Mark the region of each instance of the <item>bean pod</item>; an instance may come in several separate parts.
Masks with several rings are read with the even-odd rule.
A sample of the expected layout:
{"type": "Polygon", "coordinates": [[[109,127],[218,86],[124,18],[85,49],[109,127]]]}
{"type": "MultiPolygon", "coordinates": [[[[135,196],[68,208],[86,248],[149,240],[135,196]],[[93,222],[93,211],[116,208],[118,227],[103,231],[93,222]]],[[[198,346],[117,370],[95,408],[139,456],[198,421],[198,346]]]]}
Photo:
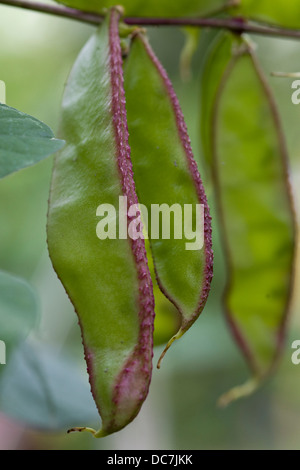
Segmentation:
{"type": "Polygon", "coordinates": [[[245,42],[233,48],[218,88],[213,109],[213,125],[211,137],[212,155],[212,170],[216,193],[222,237],[224,241],[228,275],[224,301],[227,318],[232,332],[252,371],[253,377],[246,385],[234,389],[220,400],[222,404],[226,404],[233,399],[251,393],[274,368],[281,353],[291,299],[295,250],[295,220],[288,174],[287,152],[279,117],[274,99],[255,57],[251,45],[245,42]]]}
{"type": "MultiPolygon", "coordinates": [[[[127,197],[128,207],[138,202],[135,190],[128,141],[121,52],[119,37],[119,12],[113,9],[80,53],[68,80],[63,101],[60,134],[66,140],[66,145],[55,160],[49,205],[48,228],[48,246],[53,265],[67,292],[77,312],[81,329],[92,393],[102,419],[102,428],[99,432],[92,431],[98,438],[121,429],[136,416],[148,392],[151,377],[154,305],[152,284],[143,239],[108,238],[100,240],[96,234],[96,227],[99,220],[96,216],[97,207],[103,203],[119,208],[119,196],[127,197]]],[[[127,227],[132,219],[127,215],[127,227]]],[[[120,217],[117,209],[116,220],[120,217]]]]}
{"type": "Polygon", "coordinates": [[[127,110],[133,166],[139,201],[146,206],[149,217],[149,228],[153,229],[153,205],[163,208],[163,204],[174,210],[174,217],[180,213],[185,218],[188,204],[193,210],[194,216],[190,219],[193,223],[195,240],[202,240],[202,246],[192,247],[185,230],[182,237],[175,237],[175,229],[170,239],[157,238],[149,231],[149,235],[157,280],[162,292],[177,308],[181,316],[181,325],[179,331],[169,342],[162,356],[175,339],[183,335],[199,316],[204,307],[209,293],[212,276],[213,256],[211,240],[211,220],[204,188],[193,155],[183,115],[177,98],[169,78],[143,34],[139,33],[133,37],[129,55],[125,63],[125,88],[127,100],[127,110]],[[203,218],[200,225],[195,222],[196,206],[203,205],[203,218]],[[148,129],[147,122],[151,123],[151,133],[148,129]]]}

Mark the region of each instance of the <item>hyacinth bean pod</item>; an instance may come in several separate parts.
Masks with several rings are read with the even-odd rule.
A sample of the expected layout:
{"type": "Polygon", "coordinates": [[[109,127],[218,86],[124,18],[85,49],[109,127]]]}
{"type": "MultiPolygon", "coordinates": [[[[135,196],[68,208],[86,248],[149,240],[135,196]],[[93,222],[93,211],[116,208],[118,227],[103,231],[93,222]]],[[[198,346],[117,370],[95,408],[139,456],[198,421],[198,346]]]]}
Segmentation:
{"type": "Polygon", "coordinates": [[[236,398],[251,393],[274,368],[280,355],[283,343],[291,298],[295,250],[295,219],[289,182],[287,152],[279,117],[274,99],[256,59],[251,45],[245,43],[234,49],[222,77],[215,101],[211,141],[213,157],[212,169],[221,226],[221,233],[224,243],[228,275],[224,301],[227,318],[233,334],[252,371],[253,377],[245,386],[238,387],[222,397],[220,403],[224,405],[236,398]]]}
{"type": "MultiPolygon", "coordinates": [[[[75,308],[79,318],[92,393],[102,419],[102,429],[97,431],[82,427],[73,430],[92,431],[96,437],[102,437],[126,426],[137,414],[148,392],[152,372],[154,304],[152,283],[147,263],[144,240],[110,239],[99,240],[96,235],[96,210],[100,203],[112,204],[117,210],[120,196],[127,196],[128,206],[138,202],[135,190],[128,143],[121,50],[119,36],[119,12],[114,8],[82,50],[71,72],[66,88],[63,101],[60,134],[66,140],[66,146],[57,156],[55,160],[49,205],[48,226],[48,246],[53,265],[75,308]]],[[[127,225],[131,221],[127,215],[127,225]]]]}
{"type": "Polygon", "coordinates": [[[171,207],[180,205],[183,213],[187,203],[195,208],[198,203],[204,206],[204,223],[201,227],[203,234],[203,245],[200,249],[190,250],[186,248],[187,237],[166,239],[155,239],[149,234],[157,281],[163,293],[177,308],[181,315],[181,326],[178,332],[169,342],[161,358],[173,341],[183,335],[199,316],[204,307],[209,293],[212,276],[213,256],[211,242],[211,221],[206,196],[193,154],[182,112],[171,82],[144,35],[138,32],[133,38],[129,54],[125,63],[125,88],[127,100],[127,111],[130,136],[129,140],[132,151],[132,160],[139,201],[147,207],[150,220],[148,226],[152,225],[151,210],[152,204],[161,205],[166,204],[171,207]],[[148,130],[147,122],[151,122],[151,134],[148,130]]]}

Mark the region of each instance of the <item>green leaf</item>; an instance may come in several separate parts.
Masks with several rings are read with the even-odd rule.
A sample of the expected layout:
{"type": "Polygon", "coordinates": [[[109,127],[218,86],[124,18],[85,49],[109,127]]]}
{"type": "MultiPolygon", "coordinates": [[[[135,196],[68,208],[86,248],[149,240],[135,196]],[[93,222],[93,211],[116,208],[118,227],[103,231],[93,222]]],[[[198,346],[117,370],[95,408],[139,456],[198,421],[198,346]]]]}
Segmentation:
{"type": "Polygon", "coordinates": [[[85,0],[56,0],[60,3],[62,3],[68,6],[86,11],[90,11],[103,13],[103,9],[118,5],[124,6],[125,16],[134,16],[145,17],[150,16],[157,17],[161,16],[168,17],[176,17],[192,15],[196,16],[213,14],[224,8],[228,4],[228,0],[178,0],[174,1],[170,0],[124,0],[120,2],[116,0],[91,0],[88,2],[85,0]]]}
{"type": "Polygon", "coordinates": [[[24,280],[7,273],[0,271],[0,340],[4,341],[9,350],[26,337],[29,332],[36,324],[40,312],[39,305],[36,294],[30,285],[24,280]]]}
{"type": "Polygon", "coordinates": [[[2,412],[32,427],[50,431],[62,430],[80,423],[94,423],[99,419],[97,411],[90,392],[88,382],[84,378],[76,364],[61,355],[57,355],[56,351],[40,347],[34,347],[24,342],[14,352],[9,362],[4,368],[0,383],[0,408],[2,412]]]}
{"type": "Polygon", "coordinates": [[[273,25],[294,28],[300,28],[300,4],[299,0],[289,0],[289,2],[269,0],[241,0],[239,7],[233,9],[233,15],[240,15],[248,19],[265,22],[273,25]]]}
{"type": "Polygon", "coordinates": [[[224,398],[223,403],[232,399],[252,392],[262,378],[269,374],[280,354],[290,302],[295,250],[295,223],[288,179],[287,156],[285,143],[274,100],[249,45],[243,45],[240,50],[235,52],[221,83],[215,108],[212,146],[214,154],[213,168],[221,225],[221,234],[224,239],[228,273],[225,306],[230,327],[254,374],[254,379],[241,388],[235,389],[224,398]]]}
{"type": "Polygon", "coordinates": [[[50,128],[40,121],[28,115],[6,105],[0,103],[0,179],[14,172],[37,163],[41,160],[60,149],[65,144],[62,140],[55,139],[53,133],[50,128]]]}

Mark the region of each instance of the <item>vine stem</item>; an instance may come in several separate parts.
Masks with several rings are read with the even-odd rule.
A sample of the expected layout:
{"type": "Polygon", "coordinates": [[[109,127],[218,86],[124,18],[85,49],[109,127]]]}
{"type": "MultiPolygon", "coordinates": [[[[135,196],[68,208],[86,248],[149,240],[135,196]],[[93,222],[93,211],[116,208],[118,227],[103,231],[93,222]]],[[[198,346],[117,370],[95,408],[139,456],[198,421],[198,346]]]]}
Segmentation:
{"type": "MultiPolygon", "coordinates": [[[[124,22],[129,25],[152,26],[184,26],[205,27],[217,29],[227,29],[240,34],[245,32],[258,35],[282,37],[283,38],[300,39],[300,30],[269,26],[264,24],[252,23],[240,18],[162,18],[140,17],[125,17],[124,22]]],[[[63,7],[24,0],[0,0],[0,5],[12,6],[62,17],[96,25],[100,24],[103,20],[103,16],[99,14],[90,12],[86,12],[72,8],[63,7]]]]}

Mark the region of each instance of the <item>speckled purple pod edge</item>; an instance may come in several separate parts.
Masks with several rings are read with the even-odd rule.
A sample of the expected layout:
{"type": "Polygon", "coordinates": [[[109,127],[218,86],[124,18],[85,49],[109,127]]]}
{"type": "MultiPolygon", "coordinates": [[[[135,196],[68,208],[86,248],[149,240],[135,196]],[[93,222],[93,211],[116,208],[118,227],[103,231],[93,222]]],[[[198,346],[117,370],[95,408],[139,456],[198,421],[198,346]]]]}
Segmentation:
{"type": "MultiPolygon", "coordinates": [[[[188,135],[187,128],[181,108],[172,84],[165,70],[146,39],[142,34],[138,34],[143,43],[146,51],[157,70],[165,87],[174,111],[179,137],[185,153],[188,165],[196,190],[199,202],[204,205],[204,237],[205,265],[203,275],[203,281],[200,287],[200,297],[199,302],[193,316],[188,320],[182,319],[181,331],[184,332],[194,323],[202,311],[206,303],[210,291],[211,283],[213,276],[213,261],[212,238],[211,218],[206,196],[202,181],[198,169],[197,164],[194,159],[190,139],[188,135]]],[[[159,287],[164,294],[177,308],[182,316],[182,313],[176,302],[165,289],[160,280],[156,271],[156,276],[159,287]]]]}
{"type": "MultiPolygon", "coordinates": [[[[115,381],[113,393],[114,413],[110,423],[105,423],[105,430],[111,432],[119,429],[129,423],[138,413],[143,402],[147,396],[151,379],[153,350],[154,308],[153,286],[148,266],[144,240],[140,239],[134,240],[130,239],[131,249],[136,266],[139,288],[138,302],[139,310],[139,333],[137,345],[131,355],[123,366],[121,371],[115,381]]],[[[123,195],[127,197],[128,207],[138,203],[133,176],[132,163],[130,157],[130,148],[128,142],[128,131],[126,111],[121,48],[119,36],[119,23],[120,13],[114,8],[110,13],[109,36],[109,52],[112,98],[112,110],[116,147],[116,155],[122,187],[123,195]]],[[[132,218],[128,217],[127,224],[131,222],[132,218]]]]}

